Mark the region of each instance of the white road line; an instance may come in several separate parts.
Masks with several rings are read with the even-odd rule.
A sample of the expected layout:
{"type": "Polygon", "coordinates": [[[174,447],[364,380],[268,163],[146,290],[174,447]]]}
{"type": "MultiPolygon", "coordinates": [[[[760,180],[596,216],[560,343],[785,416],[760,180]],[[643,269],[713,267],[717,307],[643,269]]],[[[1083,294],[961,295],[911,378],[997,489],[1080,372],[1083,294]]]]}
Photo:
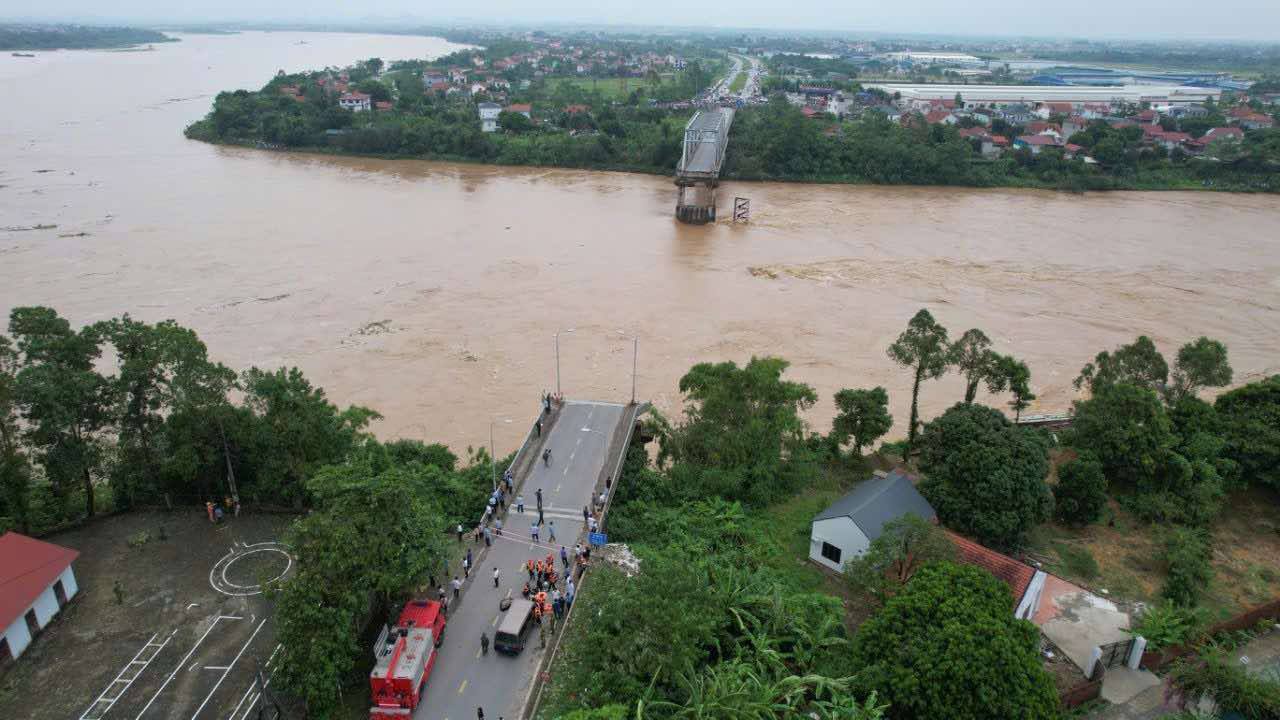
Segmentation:
{"type": "Polygon", "coordinates": [[[203,669],[208,670],[225,671],[230,669],[230,666],[204,666],[203,669]]]}
{"type": "MultiPolygon", "coordinates": [[[[239,702],[227,719],[228,720],[234,720],[235,716],[239,713],[244,703],[255,690],[256,683],[256,679],[250,682],[250,684],[242,696],[239,702]]],[[[282,646],[278,643],[263,666],[264,670],[270,667],[274,659],[282,646]]],[[[254,699],[250,704],[250,711],[257,698],[256,693],[254,699]]],[[[264,683],[264,687],[269,684],[270,676],[264,683]]],[[[246,711],[246,718],[249,711],[246,711]]]]}
{"type": "Polygon", "coordinates": [[[266,618],[257,625],[250,637],[242,647],[230,664],[227,666],[222,675],[192,716],[190,720],[195,720],[208,702],[216,692],[229,673],[247,649],[266,622],[266,618]]]}
{"type": "Polygon", "coordinates": [[[118,683],[124,683],[124,687],[113,697],[105,700],[107,707],[93,717],[98,718],[104,716],[127,691],[136,680],[145,670],[147,665],[157,657],[173,636],[172,632],[159,645],[154,642],[158,634],[153,634],[129,663],[124,666],[113,681],[106,687],[98,697],[80,717],[80,720],[86,720],[106,695],[109,690],[118,683]],[[131,669],[134,664],[139,664],[143,666],[128,681],[121,680],[127,670],[131,669]],[[145,661],[137,660],[148,647],[154,647],[159,648],[145,661]]]}
{"type": "Polygon", "coordinates": [[[148,701],[144,707],[136,716],[134,720],[140,720],[158,697],[167,687],[170,682],[176,677],[178,673],[214,628],[226,616],[217,616],[205,632],[166,678],[162,685],[148,701]]]}

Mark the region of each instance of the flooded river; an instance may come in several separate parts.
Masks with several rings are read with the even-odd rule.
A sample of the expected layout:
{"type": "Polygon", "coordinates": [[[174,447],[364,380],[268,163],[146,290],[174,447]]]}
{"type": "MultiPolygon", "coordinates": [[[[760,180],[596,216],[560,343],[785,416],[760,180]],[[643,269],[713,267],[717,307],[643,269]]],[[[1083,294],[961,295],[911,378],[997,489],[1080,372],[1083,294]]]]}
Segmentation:
{"type": "MultiPolygon", "coordinates": [[[[720,192],[722,215],[735,194],[752,199],[751,224],[684,227],[673,221],[674,189],[668,177],[308,156],[215,147],[183,139],[182,127],[206,113],[218,89],[260,87],[277,69],[302,70],[378,56],[386,60],[448,53],[450,45],[436,39],[335,34],[251,33],[232,36],[190,36],[147,52],[39,53],[35,59],[0,57],[0,90],[11,103],[0,132],[0,309],[21,304],[51,304],[77,324],[129,312],[148,321],[172,318],[199,331],[215,357],[233,367],[298,365],[338,403],[361,403],[384,413],[378,434],[445,441],[457,448],[485,444],[494,420],[500,453],[510,451],[525,429],[540,390],[556,388],[553,336],[559,331],[561,387],[568,397],[626,401],[631,395],[632,339],[639,337],[637,394],[665,409],[678,408],[677,379],[692,363],[778,353],[793,362],[792,376],[816,386],[824,400],[812,413],[817,428],[828,429],[831,393],[842,387],[887,386],[900,432],[908,412],[909,375],[889,362],[884,350],[916,310],[926,306],[956,335],[976,325],[1032,368],[1037,412],[1065,409],[1075,395],[1069,381],[1092,354],[1147,332],[1166,352],[1202,333],[1227,341],[1238,381],[1280,371],[1280,197],[1221,194],[1139,193],[1078,196],[1039,192],[728,183],[720,192]]],[[[961,397],[962,384],[952,375],[921,392],[926,418],[961,397]]]]}

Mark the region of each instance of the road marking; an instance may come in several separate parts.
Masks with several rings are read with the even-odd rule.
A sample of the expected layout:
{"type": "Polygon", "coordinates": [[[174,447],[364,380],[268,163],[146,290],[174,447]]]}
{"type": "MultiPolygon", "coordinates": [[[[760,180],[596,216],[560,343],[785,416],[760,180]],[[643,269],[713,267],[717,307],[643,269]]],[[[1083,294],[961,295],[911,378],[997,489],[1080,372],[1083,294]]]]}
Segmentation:
{"type": "Polygon", "coordinates": [[[496,626],[499,618],[501,616],[495,616],[491,622],[491,626],[496,626]]]}
{"type": "Polygon", "coordinates": [[[230,665],[227,666],[222,675],[192,716],[191,720],[196,718],[216,692],[231,670],[239,660],[265,624],[267,620],[265,617],[257,626],[246,642],[233,659],[230,665]]]}
{"type": "Polygon", "coordinates": [[[561,490],[562,484],[557,484],[556,488],[555,488],[554,492],[558,493],[561,490]]]}
{"type": "Polygon", "coordinates": [[[205,639],[216,626],[226,616],[216,616],[214,621],[183,658],[174,669],[166,678],[160,687],[136,716],[134,720],[140,720],[158,697],[167,687],[205,639]]]}
{"type": "Polygon", "coordinates": [[[469,681],[468,680],[464,680],[459,687],[458,694],[463,694],[467,685],[469,681]]]}
{"type": "Polygon", "coordinates": [[[481,656],[481,652],[478,648],[475,655],[476,660],[477,658],[478,660],[481,656]]]}
{"type": "Polygon", "coordinates": [[[222,671],[229,670],[231,666],[204,666],[203,670],[213,670],[222,671]]]}
{"type": "MultiPolygon", "coordinates": [[[[246,700],[249,700],[251,694],[254,694],[249,706],[241,720],[246,720],[253,707],[257,701],[260,693],[254,691],[257,683],[255,678],[250,684],[242,696],[239,702],[227,719],[228,720],[233,720],[240,711],[246,700]]],[[[264,670],[269,669],[273,662],[282,645],[278,643],[263,666],[264,670]]],[[[269,685],[274,673],[268,676],[263,684],[264,689],[269,685]]]]}
{"type": "Polygon", "coordinates": [[[153,634],[149,640],[142,646],[132,660],[122,668],[115,678],[81,716],[79,720],[86,720],[101,703],[106,703],[106,707],[97,714],[97,718],[103,717],[129,689],[137,678],[145,671],[147,667],[161,652],[176,632],[176,628],[166,637],[162,643],[154,643],[159,634],[153,634]],[[122,679],[127,671],[135,664],[141,664],[142,668],[127,680],[122,679]],[[116,684],[124,684],[123,688],[112,698],[106,698],[107,694],[116,684]],[[157,648],[145,662],[137,659],[150,647],[157,648]]]}

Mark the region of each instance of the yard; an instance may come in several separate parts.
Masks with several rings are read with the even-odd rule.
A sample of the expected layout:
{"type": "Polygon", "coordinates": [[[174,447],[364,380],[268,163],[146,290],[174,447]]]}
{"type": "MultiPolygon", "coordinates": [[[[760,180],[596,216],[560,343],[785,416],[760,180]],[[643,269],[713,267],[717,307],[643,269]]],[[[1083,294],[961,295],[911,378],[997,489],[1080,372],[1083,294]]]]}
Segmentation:
{"type": "Polygon", "coordinates": [[[63,612],[0,677],[0,717],[39,720],[133,716],[239,718],[249,714],[257,694],[251,677],[259,665],[269,680],[275,643],[269,605],[258,584],[287,572],[293,561],[277,543],[291,517],[247,514],[214,527],[202,511],[128,513],[99,519],[45,539],[81,552],[73,567],[81,590],[63,612]]]}
{"type": "MultiPolygon", "coordinates": [[[[1045,570],[1095,591],[1105,590],[1115,600],[1151,602],[1158,599],[1165,573],[1160,528],[1138,520],[1118,506],[1113,499],[1102,522],[1075,530],[1051,522],[1034,529],[1028,548],[1033,557],[1045,563],[1045,570]]],[[[1280,493],[1252,488],[1229,496],[1223,511],[1212,526],[1214,579],[1202,603],[1220,620],[1280,596],[1280,517],[1280,493]]]]}

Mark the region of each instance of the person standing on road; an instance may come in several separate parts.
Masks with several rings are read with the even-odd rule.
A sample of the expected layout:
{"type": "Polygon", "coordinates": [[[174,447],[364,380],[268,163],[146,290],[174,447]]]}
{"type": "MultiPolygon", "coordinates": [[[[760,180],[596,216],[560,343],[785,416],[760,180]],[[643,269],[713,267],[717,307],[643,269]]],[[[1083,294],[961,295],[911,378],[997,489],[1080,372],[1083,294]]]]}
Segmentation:
{"type": "Polygon", "coordinates": [[[541,458],[544,460],[544,466],[549,467],[551,456],[551,452],[550,448],[545,448],[541,458]]]}
{"type": "Polygon", "coordinates": [[[489,528],[485,527],[483,530],[484,539],[486,547],[490,547],[492,543],[491,532],[489,528]]]}
{"type": "Polygon", "coordinates": [[[517,509],[519,513],[524,514],[524,506],[523,495],[517,495],[517,509]]]}
{"type": "Polygon", "coordinates": [[[554,520],[548,522],[548,542],[555,542],[556,539],[554,523],[554,520]]]}
{"type": "Polygon", "coordinates": [[[493,570],[493,575],[494,587],[497,588],[499,587],[499,583],[500,573],[499,569],[495,566],[493,570]]]}
{"type": "Polygon", "coordinates": [[[541,510],[543,506],[543,498],[542,489],[538,488],[535,492],[536,498],[536,504],[539,510],[541,510]]]}
{"type": "Polygon", "coordinates": [[[468,548],[465,558],[465,564],[468,568],[473,562],[472,551],[468,548]]]}
{"type": "Polygon", "coordinates": [[[482,654],[487,655],[489,648],[490,642],[488,637],[486,633],[482,632],[481,643],[482,654]]]}
{"type": "Polygon", "coordinates": [[[453,590],[453,596],[456,600],[459,596],[459,594],[462,583],[459,578],[455,576],[452,582],[453,590]]]}
{"type": "Polygon", "coordinates": [[[590,513],[587,505],[584,505],[583,510],[584,524],[587,523],[590,517],[590,513]]]}
{"type": "Polygon", "coordinates": [[[484,712],[482,707],[477,707],[477,720],[484,720],[484,712]]]}
{"type": "Polygon", "coordinates": [[[469,556],[464,558],[463,565],[464,574],[464,578],[469,578],[469,570],[471,566],[471,560],[469,556]]]}
{"type": "Polygon", "coordinates": [[[531,538],[535,543],[539,541],[539,527],[537,523],[530,525],[531,538]]]}
{"type": "Polygon", "coordinates": [[[566,548],[563,545],[560,550],[560,556],[563,564],[565,568],[568,568],[569,562],[566,548]]]}
{"type": "Polygon", "coordinates": [[[503,524],[501,518],[495,518],[494,522],[495,534],[501,538],[503,524]]]}

